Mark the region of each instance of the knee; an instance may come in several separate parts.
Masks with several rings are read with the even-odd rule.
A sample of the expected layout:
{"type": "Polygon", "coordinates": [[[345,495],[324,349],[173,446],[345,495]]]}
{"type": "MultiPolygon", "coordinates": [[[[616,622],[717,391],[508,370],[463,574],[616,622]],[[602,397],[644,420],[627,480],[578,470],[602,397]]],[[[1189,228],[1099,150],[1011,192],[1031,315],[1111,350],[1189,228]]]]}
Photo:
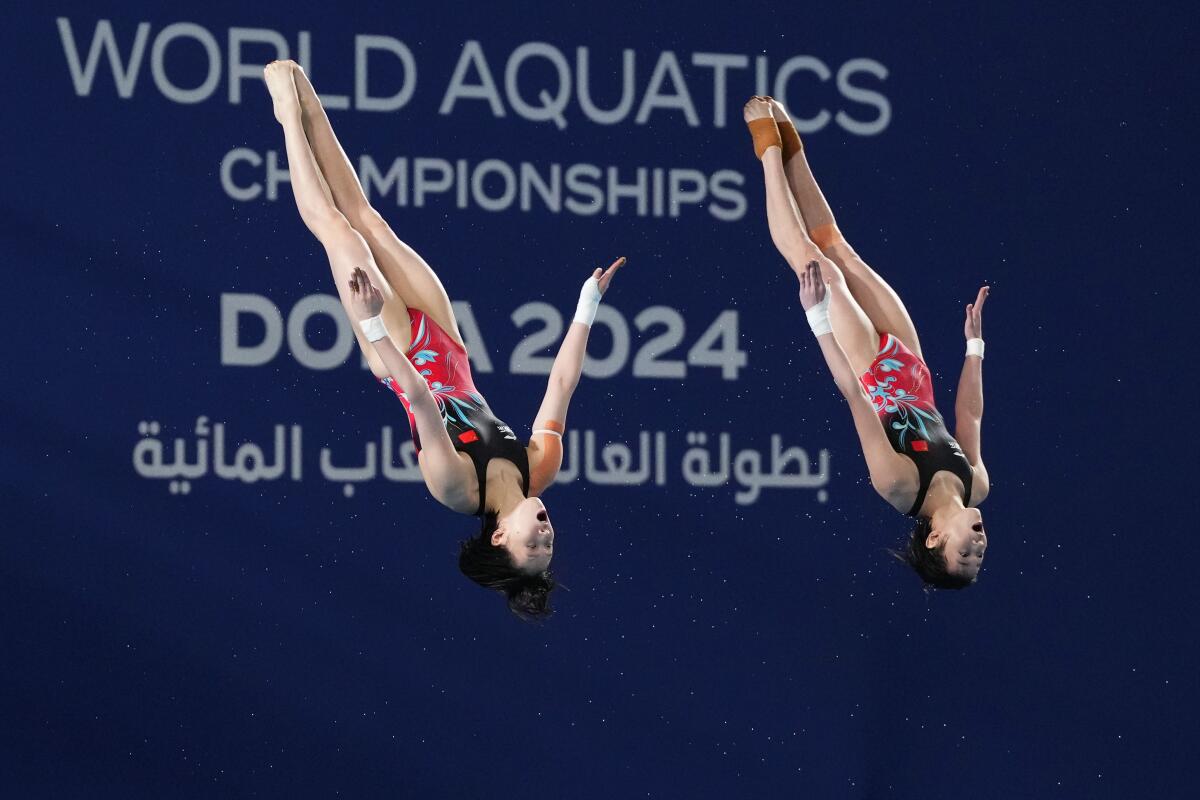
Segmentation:
{"type": "Polygon", "coordinates": [[[858,258],[857,254],[851,246],[843,239],[839,237],[820,246],[823,254],[841,264],[849,263],[858,258]]]}
{"type": "Polygon", "coordinates": [[[846,246],[846,242],[837,225],[833,222],[817,226],[808,231],[810,237],[822,251],[828,254],[839,246],[846,246]]]}
{"type": "Polygon", "coordinates": [[[322,206],[305,214],[305,220],[313,234],[328,248],[344,239],[352,230],[348,220],[335,208],[328,206],[322,206]]]}
{"type": "Polygon", "coordinates": [[[819,255],[815,259],[819,264],[824,282],[829,285],[834,286],[845,286],[845,277],[840,267],[831,259],[823,255],[819,255]]]}
{"type": "Polygon", "coordinates": [[[377,238],[390,228],[382,215],[367,203],[362,203],[346,210],[346,217],[352,227],[368,238],[377,238]]]}
{"type": "Polygon", "coordinates": [[[787,261],[794,271],[802,270],[808,263],[814,261],[826,260],[820,250],[809,240],[805,237],[797,235],[782,240],[778,239],[775,242],[777,248],[787,261]]]}

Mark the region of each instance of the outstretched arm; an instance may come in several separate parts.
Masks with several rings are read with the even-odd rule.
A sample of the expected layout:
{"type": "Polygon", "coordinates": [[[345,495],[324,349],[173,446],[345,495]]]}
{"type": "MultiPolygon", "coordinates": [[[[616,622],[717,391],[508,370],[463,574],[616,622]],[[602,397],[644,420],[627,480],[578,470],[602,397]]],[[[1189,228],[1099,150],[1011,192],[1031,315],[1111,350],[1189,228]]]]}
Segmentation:
{"type": "Polygon", "coordinates": [[[907,470],[906,460],[895,452],[882,427],[872,404],[866,395],[844,351],[827,323],[822,325],[813,321],[814,314],[818,317],[823,305],[826,310],[827,291],[818,262],[812,260],[800,273],[800,300],[807,313],[811,310],[810,321],[823,355],[839,390],[848,402],[873,486],[880,495],[899,510],[906,511],[911,503],[912,488],[910,484],[911,470],[907,470]]]}
{"type": "Polygon", "coordinates": [[[591,325],[600,297],[606,292],[616,273],[627,261],[621,256],[605,270],[597,269],[584,284],[575,316],[564,338],[551,370],[546,393],[534,421],[530,447],[539,454],[531,474],[532,494],[538,494],[551,484],[558,471],[562,457],[561,435],[565,430],[565,424],[569,403],[579,382],[591,325]]]}
{"type": "Polygon", "coordinates": [[[972,466],[976,468],[977,480],[982,476],[984,497],[987,493],[987,478],[981,455],[981,423],[984,406],[982,384],[982,334],[981,311],[989,292],[989,286],[980,287],[975,303],[966,305],[966,318],[964,326],[964,335],[968,341],[979,340],[979,354],[973,354],[970,349],[965,359],[957,390],[955,412],[956,431],[955,436],[972,466]]]}

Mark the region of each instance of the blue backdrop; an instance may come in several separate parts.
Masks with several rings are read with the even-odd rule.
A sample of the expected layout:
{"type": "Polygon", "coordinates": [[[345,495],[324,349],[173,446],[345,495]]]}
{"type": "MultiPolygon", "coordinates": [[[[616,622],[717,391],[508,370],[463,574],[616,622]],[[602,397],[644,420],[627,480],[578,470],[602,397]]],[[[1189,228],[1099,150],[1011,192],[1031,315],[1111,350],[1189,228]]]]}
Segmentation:
{"type": "Polygon", "coordinates": [[[1195,750],[1196,505],[1189,478],[1197,445],[1185,410],[1196,396],[1189,315],[1194,287],[1195,72],[1181,56],[1196,23],[1185,12],[923,4],[896,7],[734,4],[687,8],[558,4],[519,13],[489,5],[363,3],[356,11],[281,3],[207,3],[185,11],[129,1],[7,13],[0,29],[8,111],[3,153],[6,359],[0,576],[0,794],[7,797],[508,797],[1180,797],[1195,750]],[[351,159],[368,175],[377,208],[438,271],[474,336],[476,381],[503,418],[526,436],[546,381],[536,332],[569,310],[588,270],[627,254],[571,412],[570,480],[547,493],[559,536],[557,616],[546,626],[525,626],[455,570],[456,545],[476,524],[439,507],[404,468],[404,410],[347,351],[322,250],[301,224],[284,177],[283,143],[258,71],[277,54],[304,59],[351,159]],[[984,451],[994,486],[985,510],[992,545],[977,587],[932,597],[885,553],[908,529],[870,490],[851,424],[804,323],[792,278],[768,239],[760,175],[739,111],[755,91],[784,94],[803,128],[811,162],[849,239],[906,299],[948,412],[962,355],[962,308],[987,281],[984,451]]]}

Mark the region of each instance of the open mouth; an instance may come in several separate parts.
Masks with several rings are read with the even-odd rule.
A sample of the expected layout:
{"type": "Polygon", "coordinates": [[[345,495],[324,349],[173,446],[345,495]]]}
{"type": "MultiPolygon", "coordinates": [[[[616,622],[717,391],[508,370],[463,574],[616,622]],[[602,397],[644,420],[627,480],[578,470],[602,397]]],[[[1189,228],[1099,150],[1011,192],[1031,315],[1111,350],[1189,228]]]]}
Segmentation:
{"type": "Polygon", "coordinates": [[[980,522],[974,524],[971,528],[976,532],[983,532],[983,524],[980,522]]]}
{"type": "Polygon", "coordinates": [[[538,521],[543,522],[547,522],[548,518],[547,512],[544,510],[538,511],[536,517],[538,521]]]}

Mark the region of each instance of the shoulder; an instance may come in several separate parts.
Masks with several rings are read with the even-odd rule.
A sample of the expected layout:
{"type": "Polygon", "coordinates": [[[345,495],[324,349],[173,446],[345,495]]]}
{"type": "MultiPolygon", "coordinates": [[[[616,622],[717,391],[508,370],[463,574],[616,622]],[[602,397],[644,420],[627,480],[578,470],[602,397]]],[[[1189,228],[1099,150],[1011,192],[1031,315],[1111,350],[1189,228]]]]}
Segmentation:
{"type": "Polygon", "coordinates": [[[894,508],[903,513],[907,513],[915,502],[919,487],[919,474],[915,464],[906,457],[896,454],[896,459],[887,461],[885,465],[872,470],[870,476],[872,486],[879,495],[894,508]]]}
{"type": "Polygon", "coordinates": [[[546,431],[537,433],[532,436],[526,449],[530,474],[530,496],[538,496],[554,482],[562,463],[563,452],[561,435],[546,431]]]}
{"type": "Polygon", "coordinates": [[[531,470],[537,468],[540,464],[548,459],[553,459],[562,455],[562,437],[549,432],[540,432],[532,435],[525,449],[531,470]]]}

